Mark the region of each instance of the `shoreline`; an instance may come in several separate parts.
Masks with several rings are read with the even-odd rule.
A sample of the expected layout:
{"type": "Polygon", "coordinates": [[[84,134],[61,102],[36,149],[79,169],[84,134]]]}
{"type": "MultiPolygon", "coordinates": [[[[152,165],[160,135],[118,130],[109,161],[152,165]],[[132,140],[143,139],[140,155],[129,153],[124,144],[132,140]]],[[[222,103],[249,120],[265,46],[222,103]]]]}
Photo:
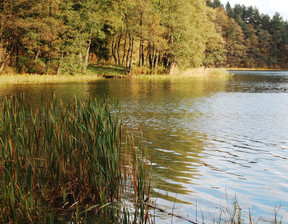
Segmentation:
{"type": "Polygon", "coordinates": [[[102,78],[96,74],[90,75],[50,75],[30,74],[2,74],[4,75],[0,75],[0,85],[9,84],[38,84],[59,83],[80,82],[94,81],[102,78]]]}
{"type": "Polygon", "coordinates": [[[111,79],[143,79],[154,80],[175,79],[198,78],[226,78],[233,77],[233,71],[288,71],[287,69],[271,69],[239,68],[206,68],[203,67],[199,68],[195,68],[187,69],[183,71],[178,70],[177,68],[173,70],[171,74],[144,74],[138,73],[130,75],[121,73],[121,72],[112,69],[106,71],[101,70],[97,71],[97,69],[93,71],[88,72],[86,75],[82,74],[69,75],[65,74],[61,75],[45,74],[30,74],[26,73],[22,74],[12,73],[8,73],[0,74],[0,85],[15,84],[41,84],[58,83],[81,82],[90,82],[98,80],[111,79]]]}
{"type": "Polygon", "coordinates": [[[116,71],[109,71],[105,72],[101,71],[92,71],[85,75],[81,74],[69,75],[66,74],[62,75],[52,75],[29,74],[27,73],[23,74],[11,73],[5,74],[0,74],[0,85],[15,84],[39,84],[58,83],[81,82],[89,82],[98,80],[109,79],[123,79],[127,78],[132,79],[165,79],[198,78],[202,78],[213,77],[218,78],[229,77],[231,76],[226,69],[222,68],[193,68],[183,71],[175,70],[170,74],[131,74],[133,75],[122,74],[116,71]]]}
{"type": "Polygon", "coordinates": [[[228,71],[288,71],[288,69],[275,69],[259,68],[224,68],[228,71]]]}

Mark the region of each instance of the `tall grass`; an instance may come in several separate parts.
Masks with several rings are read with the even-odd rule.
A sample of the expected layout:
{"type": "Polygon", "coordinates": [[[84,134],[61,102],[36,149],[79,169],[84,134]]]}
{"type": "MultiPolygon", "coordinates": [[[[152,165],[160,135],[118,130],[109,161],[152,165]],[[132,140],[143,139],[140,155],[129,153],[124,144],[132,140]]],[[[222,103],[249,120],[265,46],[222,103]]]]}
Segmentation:
{"type": "Polygon", "coordinates": [[[93,81],[101,79],[98,74],[80,75],[82,74],[72,75],[49,75],[29,74],[17,74],[9,73],[11,74],[6,74],[0,75],[0,84],[30,84],[57,83],[78,82],[84,82],[93,81]]]}
{"type": "Polygon", "coordinates": [[[249,208],[249,212],[246,214],[243,208],[240,205],[235,195],[235,197],[232,205],[226,207],[222,212],[220,216],[220,218],[217,222],[217,224],[247,224],[267,223],[274,224],[282,224],[282,218],[283,218],[279,212],[280,207],[276,207],[274,213],[274,218],[270,220],[265,220],[260,217],[257,218],[253,217],[251,210],[249,208]]]}
{"type": "MultiPolygon", "coordinates": [[[[42,102],[41,107],[32,109],[28,102],[20,104],[16,97],[6,98],[2,101],[0,117],[0,222],[46,222],[64,211],[70,212],[76,221],[89,211],[108,209],[115,219],[127,220],[133,218],[144,222],[146,213],[142,203],[149,190],[147,167],[143,153],[139,156],[140,149],[136,149],[131,136],[123,147],[123,128],[121,122],[121,114],[117,104],[108,100],[100,101],[89,98],[85,101],[75,99],[65,104],[61,103],[55,96],[49,103],[42,102]],[[130,213],[121,212],[129,210],[119,207],[122,198],[132,186],[134,190],[134,215],[130,217],[130,213]]],[[[24,97],[20,100],[25,101],[24,97]]]]}
{"type": "Polygon", "coordinates": [[[151,75],[146,74],[134,75],[131,77],[143,79],[158,80],[162,80],[181,79],[185,79],[189,78],[189,79],[193,78],[202,79],[208,78],[223,79],[229,79],[231,76],[227,71],[226,69],[216,68],[197,68],[187,69],[183,71],[180,70],[176,68],[174,68],[171,74],[149,74],[151,75]]]}

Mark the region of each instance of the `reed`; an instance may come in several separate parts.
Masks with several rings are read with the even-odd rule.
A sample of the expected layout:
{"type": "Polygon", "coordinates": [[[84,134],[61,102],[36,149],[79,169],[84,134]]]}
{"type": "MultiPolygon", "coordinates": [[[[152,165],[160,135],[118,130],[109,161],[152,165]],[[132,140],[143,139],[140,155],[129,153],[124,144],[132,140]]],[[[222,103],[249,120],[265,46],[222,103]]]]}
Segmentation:
{"type": "Polygon", "coordinates": [[[16,97],[6,98],[2,101],[0,117],[0,222],[39,222],[43,223],[53,220],[61,213],[68,212],[74,221],[78,221],[89,212],[94,211],[103,216],[113,215],[116,220],[125,219],[135,219],[144,221],[147,214],[144,207],[144,197],[149,194],[148,173],[147,164],[141,147],[136,147],[131,136],[124,146],[123,126],[121,120],[121,113],[117,103],[110,100],[103,101],[89,98],[85,101],[76,99],[64,104],[55,95],[49,103],[43,102],[40,108],[31,108],[25,97],[20,98],[25,104],[20,104],[16,97]],[[132,204],[135,212],[132,216],[120,205],[123,197],[132,189],[134,190],[132,204]]]}
{"type": "Polygon", "coordinates": [[[276,207],[274,211],[274,218],[269,220],[264,219],[260,217],[256,218],[257,217],[253,217],[253,215],[250,209],[249,208],[248,214],[245,210],[239,203],[236,196],[235,197],[232,204],[230,204],[224,209],[221,212],[220,218],[215,223],[213,220],[213,223],[222,224],[255,224],[262,223],[279,224],[283,224],[282,219],[283,217],[279,212],[280,207],[276,207]]]}

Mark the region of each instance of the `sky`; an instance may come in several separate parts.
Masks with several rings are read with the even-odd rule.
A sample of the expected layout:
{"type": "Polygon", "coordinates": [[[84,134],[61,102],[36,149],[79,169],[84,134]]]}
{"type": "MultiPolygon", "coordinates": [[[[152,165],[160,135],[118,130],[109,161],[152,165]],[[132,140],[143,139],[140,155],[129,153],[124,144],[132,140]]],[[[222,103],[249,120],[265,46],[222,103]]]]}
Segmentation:
{"type": "Polygon", "coordinates": [[[282,16],[284,20],[288,20],[288,1],[286,0],[221,0],[221,1],[224,5],[225,6],[228,1],[230,2],[231,6],[234,6],[236,4],[243,4],[243,5],[256,7],[259,11],[261,13],[268,14],[271,18],[277,12],[279,12],[281,16],[282,16]]]}

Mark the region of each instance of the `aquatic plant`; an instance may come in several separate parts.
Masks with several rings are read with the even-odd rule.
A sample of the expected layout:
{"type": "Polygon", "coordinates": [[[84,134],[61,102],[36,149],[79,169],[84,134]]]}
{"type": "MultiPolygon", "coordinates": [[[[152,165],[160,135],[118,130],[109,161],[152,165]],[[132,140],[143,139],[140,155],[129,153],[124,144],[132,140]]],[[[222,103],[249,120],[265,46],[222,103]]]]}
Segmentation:
{"type": "Polygon", "coordinates": [[[144,222],[145,218],[137,218],[141,215],[145,216],[145,208],[142,203],[149,190],[147,167],[141,146],[136,149],[132,136],[124,145],[123,126],[121,120],[121,113],[117,103],[110,100],[98,100],[90,98],[82,102],[76,98],[69,102],[64,104],[54,95],[51,101],[46,103],[42,99],[42,105],[38,108],[31,108],[24,96],[20,100],[24,102],[20,104],[16,97],[6,98],[2,101],[0,115],[0,222],[44,222],[55,219],[59,214],[66,212],[71,215],[72,220],[78,221],[89,212],[94,211],[98,213],[105,210],[103,216],[113,215],[115,219],[138,219],[144,222]],[[133,215],[126,213],[121,212],[131,208],[121,209],[121,199],[133,188],[135,193],[128,194],[134,197],[132,201],[134,211],[142,211],[133,215]]]}
{"type": "Polygon", "coordinates": [[[250,209],[248,214],[244,214],[243,211],[244,209],[240,206],[236,196],[235,197],[232,205],[226,207],[222,212],[219,221],[216,223],[221,224],[221,223],[226,224],[246,224],[244,223],[250,224],[265,223],[278,224],[282,224],[282,218],[280,217],[279,216],[277,208],[275,209],[274,214],[274,218],[270,221],[262,219],[261,217],[256,219],[256,217],[253,217],[253,215],[250,209]],[[221,217],[223,213],[223,219],[222,221],[221,217]]]}

